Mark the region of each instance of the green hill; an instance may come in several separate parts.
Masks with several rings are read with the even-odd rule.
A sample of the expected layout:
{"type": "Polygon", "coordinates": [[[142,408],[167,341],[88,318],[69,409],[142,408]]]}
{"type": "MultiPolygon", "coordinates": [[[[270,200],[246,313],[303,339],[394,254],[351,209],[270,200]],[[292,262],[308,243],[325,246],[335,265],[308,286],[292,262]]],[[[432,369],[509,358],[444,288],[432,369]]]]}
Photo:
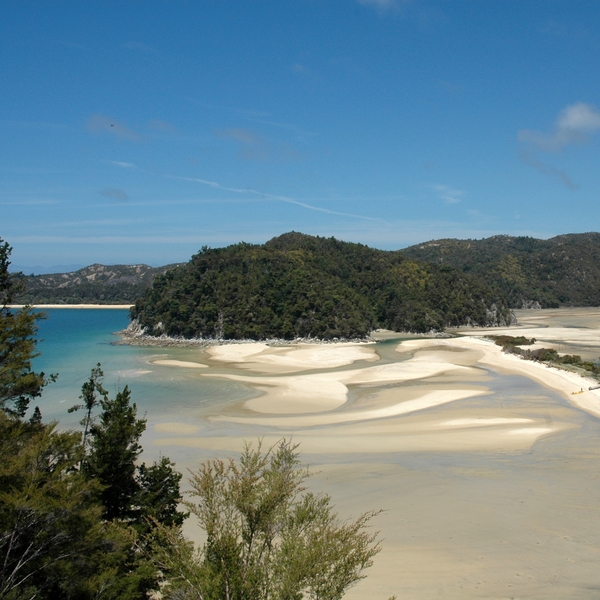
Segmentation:
{"type": "Polygon", "coordinates": [[[497,236],[479,240],[442,239],[416,245],[403,250],[404,257],[414,260],[423,260],[441,266],[445,265],[455,267],[467,274],[474,275],[490,285],[498,287],[508,298],[512,308],[529,307],[537,303],[544,308],[567,306],[600,306],[600,233],[595,233],[561,235],[547,240],[524,237],[497,236]]]}
{"type": "Polygon", "coordinates": [[[449,266],[441,266],[407,259],[401,252],[387,252],[330,238],[320,238],[292,232],[273,239],[263,245],[238,244],[218,249],[204,248],[187,263],[158,276],[132,309],[132,316],[149,335],[167,334],[171,336],[235,339],[252,339],[312,337],[324,339],[365,337],[375,328],[422,332],[465,324],[489,325],[508,322],[510,317],[505,298],[486,284],[449,266]]]}
{"type": "Polygon", "coordinates": [[[171,265],[155,268],[145,265],[114,265],[108,266],[95,264],[73,272],[31,276],[23,276],[19,278],[23,286],[23,291],[14,297],[14,302],[20,304],[82,304],[86,303],[103,304],[130,304],[146,290],[157,275],[163,273],[175,265],[171,265]]]}

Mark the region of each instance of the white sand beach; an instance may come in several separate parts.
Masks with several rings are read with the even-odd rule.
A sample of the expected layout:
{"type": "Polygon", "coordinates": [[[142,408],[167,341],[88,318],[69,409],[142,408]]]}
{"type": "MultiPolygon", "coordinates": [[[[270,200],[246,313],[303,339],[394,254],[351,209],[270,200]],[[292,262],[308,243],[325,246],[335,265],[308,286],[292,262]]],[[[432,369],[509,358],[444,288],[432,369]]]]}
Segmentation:
{"type": "Polygon", "coordinates": [[[129,309],[134,305],[128,304],[122,304],[118,305],[110,304],[34,304],[30,305],[16,304],[12,304],[7,307],[18,309],[24,308],[26,306],[37,309],[122,309],[129,309]]]}
{"type": "Polygon", "coordinates": [[[149,362],[150,364],[155,365],[172,366],[186,368],[208,368],[208,365],[200,363],[170,359],[150,359],[149,362]]]}
{"type": "Polygon", "coordinates": [[[174,410],[152,426],[152,443],[166,454],[178,456],[179,466],[190,467],[202,457],[231,456],[242,448],[244,441],[262,439],[267,446],[286,436],[299,443],[303,459],[317,468],[310,487],[330,493],[342,515],[354,516],[368,509],[386,508],[376,524],[384,533],[383,549],[367,579],[347,594],[348,599],[404,597],[426,600],[433,598],[571,598],[580,581],[600,586],[593,564],[600,564],[600,520],[595,503],[600,492],[597,470],[600,446],[600,390],[588,391],[594,380],[503,353],[486,335],[522,335],[535,338],[543,345],[592,357],[600,339],[600,310],[565,309],[561,311],[527,311],[520,315],[522,326],[504,329],[457,331],[459,337],[395,339],[391,333],[383,344],[304,344],[271,347],[263,343],[230,344],[189,351],[189,361],[162,356],[148,361],[176,374],[185,372],[200,379],[239,385],[251,392],[246,399],[226,405],[213,404],[193,418],[179,418],[174,410]]]}

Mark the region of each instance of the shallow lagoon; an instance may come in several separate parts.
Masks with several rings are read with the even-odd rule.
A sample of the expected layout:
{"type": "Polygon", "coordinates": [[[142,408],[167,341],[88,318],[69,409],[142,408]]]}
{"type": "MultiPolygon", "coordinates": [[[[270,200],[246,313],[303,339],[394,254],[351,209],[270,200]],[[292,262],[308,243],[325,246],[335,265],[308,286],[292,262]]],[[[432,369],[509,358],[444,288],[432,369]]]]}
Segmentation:
{"type": "MultiPolygon", "coordinates": [[[[314,489],[330,492],[341,513],[350,516],[369,509],[385,508],[386,512],[377,519],[376,526],[383,531],[383,548],[366,580],[346,595],[349,599],[398,597],[428,600],[442,598],[592,598],[600,595],[600,420],[570,405],[566,397],[522,376],[499,373],[489,368],[477,367],[477,376],[459,383],[485,387],[491,393],[451,403],[394,419],[399,437],[415,430],[414,439],[426,439],[424,431],[435,423],[472,417],[526,418],[564,426],[559,432],[544,436],[527,448],[466,451],[462,449],[363,452],[359,446],[358,429],[345,425],[291,429],[211,420],[220,414],[246,415],[242,401],[258,395],[255,389],[243,383],[206,377],[193,370],[151,364],[152,357],[205,362],[216,375],[236,373],[235,365],[210,363],[203,350],[112,346],[113,332],[127,325],[127,310],[48,310],[49,319],[40,324],[41,355],[36,361],[36,368],[59,373],[59,381],[49,387],[40,404],[45,417],[59,419],[63,426],[76,426],[78,416],[66,414],[66,408],[76,403],[80,388],[92,366],[101,361],[106,374],[106,387],[111,391],[129,384],[140,414],[147,414],[148,429],[144,442],[146,460],[166,453],[182,467],[193,467],[210,456],[229,456],[243,438],[252,440],[264,435],[269,439],[291,434],[308,449],[303,458],[320,471],[311,482],[314,489]],[[174,422],[187,425],[192,433],[166,436],[163,425],[174,422]],[[333,452],[318,452],[319,444],[329,448],[333,442],[346,445],[333,452]]],[[[551,313],[537,311],[525,314],[536,318],[531,323],[592,331],[600,326],[597,313],[565,310],[551,313]]],[[[367,403],[374,386],[354,386],[349,397],[353,404],[367,403]]],[[[566,339],[558,342],[591,354],[597,349],[591,334],[588,344],[566,339]]],[[[361,444],[380,438],[384,420],[378,420],[369,438],[361,428],[361,444]]],[[[411,385],[458,385],[457,380],[441,377],[411,385]]],[[[380,348],[383,361],[394,360],[391,341],[380,348]]]]}

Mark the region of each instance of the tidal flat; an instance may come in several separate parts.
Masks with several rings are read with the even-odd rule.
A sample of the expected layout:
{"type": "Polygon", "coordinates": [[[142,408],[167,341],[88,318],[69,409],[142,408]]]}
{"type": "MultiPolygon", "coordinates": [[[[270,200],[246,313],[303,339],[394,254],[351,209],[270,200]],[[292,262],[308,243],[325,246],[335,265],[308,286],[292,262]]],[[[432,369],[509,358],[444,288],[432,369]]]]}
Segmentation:
{"type": "MultiPolygon", "coordinates": [[[[600,594],[600,472],[600,392],[571,395],[591,384],[575,374],[551,369],[502,354],[499,347],[482,337],[504,333],[536,338],[541,345],[595,360],[600,353],[600,309],[562,309],[517,311],[520,327],[488,330],[460,329],[455,337],[443,339],[382,335],[385,341],[367,344],[268,346],[259,343],[203,348],[161,348],[117,347],[101,342],[77,356],[100,354],[109,388],[130,385],[140,413],[146,415],[149,425],[143,439],[145,461],[161,455],[170,456],[184,473],[210,457],[234,457],[246,440],[268,446],[285,436],[299,443],[303,460],[315,471],[309,487],[330,494],[341,516],[351,517],[368,510],[385,509],[372,523],[381,532],[382,548],[366,578],[345,596],[351,600],[391,597],[418,599],[513,598],[586,599],[600,594]]],[[[77,423],[60,416],[61,395],[76,395],[70,370],[67,384],[49,391],[49,413],[69,427],[77,423]]],[[[186,533],[197,538],[193,523],[186,524],[186,533]]],[[[69,353],[63,349],[60,359],[67,365],[69,353]]]]}

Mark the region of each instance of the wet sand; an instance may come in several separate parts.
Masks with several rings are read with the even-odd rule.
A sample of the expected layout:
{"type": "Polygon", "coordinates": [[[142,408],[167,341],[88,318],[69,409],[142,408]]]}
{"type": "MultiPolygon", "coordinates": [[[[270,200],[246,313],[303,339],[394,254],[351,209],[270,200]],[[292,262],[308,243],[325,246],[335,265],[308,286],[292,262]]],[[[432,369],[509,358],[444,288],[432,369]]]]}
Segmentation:
{"type": "Polygon", "coordinates": [[[300,443],[303,459],[319,472],[309,481],[313,489],[329,493],[343,516],[352,516],[371,509],[386,509],[374,525],[382,531],[383,548],[367,578],[345,596],[351,600],[390,597],[424,599],[453,598],[591,598],[600,595],[600,469],[600,392],[571,393],[591,384],[574,373],[547,368],[503,353],[483,336],[504,333],[534,337],[568,353],[592,354],[600,341],[600,312],[597,308],[518,312],[522,326],[505,330],[459,330],[460,337],[443,339],[390,339],[379,344],[307,345],[271,348],[263,344],[230,345],[194,351],[187,362],[162,358],[148,362],[161,368],[243,385],[255,393],[241,402],[211,405],[192,418],[170,412],[150,425],[153,446],[176,460],[179,467],[195,467],[206,458],[234,456],[245,441],[262,437],[267,445],[289,436],[300,443]]]}

